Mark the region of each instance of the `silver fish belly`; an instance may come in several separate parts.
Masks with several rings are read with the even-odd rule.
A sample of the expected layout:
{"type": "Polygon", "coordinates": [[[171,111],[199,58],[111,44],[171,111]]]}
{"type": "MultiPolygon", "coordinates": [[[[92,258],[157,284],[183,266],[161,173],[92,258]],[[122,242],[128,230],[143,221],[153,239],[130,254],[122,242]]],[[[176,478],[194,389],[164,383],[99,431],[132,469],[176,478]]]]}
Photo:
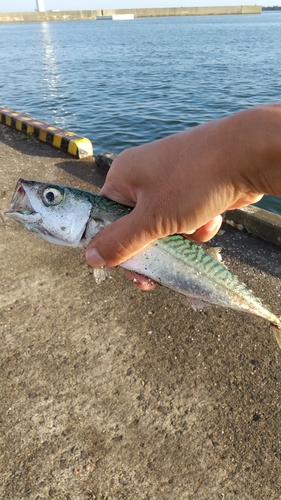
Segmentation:
{"type": "MultiPolygon", "coordinates": [[[[158,240],[122,264],[121,267],[141,274],[202,304],[213,304],[224,307],[252,313],[269,321],[275,328],[275,336],[281,349],[281,319],[268,310],[254,294],[219,262],[206,253],[203,249],[180,235],[173,235],[158,240]]],[[[119,204],[96,194],[69,187],[35,181],[18,180],[11,202],[11,209],[5,214],[19,222],[42,238],[52,243],[75,247],[86,247],[93,236],[99,231],[119,218],[129,213],[132,209],[119,204]]]]}

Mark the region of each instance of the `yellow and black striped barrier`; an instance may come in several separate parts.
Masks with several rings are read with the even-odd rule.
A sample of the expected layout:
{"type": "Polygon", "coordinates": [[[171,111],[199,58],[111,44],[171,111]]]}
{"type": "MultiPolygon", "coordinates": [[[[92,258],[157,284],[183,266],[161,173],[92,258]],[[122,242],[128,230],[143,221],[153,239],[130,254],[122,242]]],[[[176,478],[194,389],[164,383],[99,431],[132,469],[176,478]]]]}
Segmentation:
{"type": "Polygon", "coordinates": [[[22,114],[3,106],[0,106],[0,122],[12,128],[27,134],[30,134],[37,138],[41,141],[54,146],[64,152],[72,155],[78,158],[83,158],[93,156],[93,147],[91,142],[89,139],[81,137],[71,132],[66,131],[57,127],[35,119],[27,115],[22,114]]]}

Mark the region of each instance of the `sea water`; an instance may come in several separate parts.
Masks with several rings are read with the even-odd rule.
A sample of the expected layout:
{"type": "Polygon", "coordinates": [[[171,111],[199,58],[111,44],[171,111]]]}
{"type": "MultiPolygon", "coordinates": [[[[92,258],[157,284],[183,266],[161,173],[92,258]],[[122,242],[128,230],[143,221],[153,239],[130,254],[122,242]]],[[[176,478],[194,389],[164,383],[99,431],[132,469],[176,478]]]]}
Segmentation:
{"type": "MultiPolygon", "coordinates": [[[[134,21],[82,21],[5,24],[0,25],[0,57],[1,67],[0,90],[0,104],[87,137],[94,143],[95,155],[105,151],[117,153],[128,147],[139,145],[258,104],[281,101],[281,52],[280,48],[281,12],[264,12],[260,15],[203,16],[134,19],[134,21]]],[[[266,208],[281,213],[281,199],[265,197],[266,208]]]]}

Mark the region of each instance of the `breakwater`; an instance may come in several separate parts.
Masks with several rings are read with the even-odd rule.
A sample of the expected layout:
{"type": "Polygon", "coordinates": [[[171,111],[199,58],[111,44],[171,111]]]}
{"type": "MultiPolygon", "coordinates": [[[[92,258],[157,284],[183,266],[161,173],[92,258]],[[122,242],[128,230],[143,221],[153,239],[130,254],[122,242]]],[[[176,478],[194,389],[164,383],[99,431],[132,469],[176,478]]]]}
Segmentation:
{"type": "Polygon", "coordinates": [[[135,18],[154,17],[181,16],[221,15],[260,14],[263,8],[258,5],[239,5],[237,6],[198,7],[159,8],[130,9],[90,10],[49,11],[41,12],[12,12],[8,13],[4,12],[0,12],[0,23],[31,22],[69,21],[74,20],[96,20],[97,16],[105,15],[110,16],[116,14],[134,14],[135,18]]]}

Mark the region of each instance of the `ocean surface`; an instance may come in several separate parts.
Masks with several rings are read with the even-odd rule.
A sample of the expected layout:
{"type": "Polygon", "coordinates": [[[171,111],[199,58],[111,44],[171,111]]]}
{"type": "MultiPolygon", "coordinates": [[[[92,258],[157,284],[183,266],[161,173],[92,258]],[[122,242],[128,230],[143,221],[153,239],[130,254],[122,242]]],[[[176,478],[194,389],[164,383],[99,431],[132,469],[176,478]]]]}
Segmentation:
{"type": "MultiPolygon", "coordinates": [[[[0,24],[0,59],[1,67],[0,90],[0,104],[87,137],[93,142],[95,154],[107,151],[117,153],[128,147],[142,144],[257,104],[281,101],[281,12],[264,12],[260,15],[177,17],[136,19],[132,21],[85,21],[15,24],[0,24]]],[[[281,200],[273,197],[263,199],[267,209],[281,213],[281,200]]]]}

